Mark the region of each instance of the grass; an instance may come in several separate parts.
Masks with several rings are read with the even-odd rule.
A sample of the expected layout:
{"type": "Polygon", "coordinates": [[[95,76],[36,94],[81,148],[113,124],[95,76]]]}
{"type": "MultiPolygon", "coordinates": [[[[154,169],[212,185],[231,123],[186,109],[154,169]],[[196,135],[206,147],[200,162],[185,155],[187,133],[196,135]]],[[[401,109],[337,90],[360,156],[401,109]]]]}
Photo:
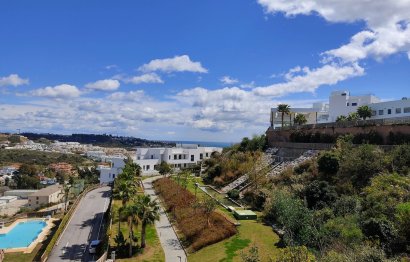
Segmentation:
{"type": "Polygon", "coordinates": [[[37,244],[37,245],[34,250],[30,253],[26,254],[21,252],[11,253],[6,253],[5,255],[5,260],[4,258],[3,262],[22,262],[33,261],[37,254],[41,248],[42,244],[37,244]]]}
{"type": "MultiPolygon", "coordinates": [[[[130,261],[151,262],[160,262],[165,261],[165,256],[162,248],[154,225],[148,225],[146,231],[146,248],[140,253],[134,254],[134,256],[130,258],[116,259],[116,261],[126,262],[130,261]]],[[[114,239],[118,232],[118,208],[121,207],[121,200],[113,200],[113,223],[111,229],[111,235],[109,243],[114,250],[116,246],[114,239]]],[[[129,229],[126,221],[120,223],[122,232],[126,240],[128,240],[129,233],[129,229]]],[[[140,230],[140,226],[137,228],[134,224],[134,236],[135,234],[140,242],[141,237],[140,230]]]]}
{"type": "Polygon", "coordinates": [[[245,252],[249,250],[250,247],[254,245],[258,247],[261,261],[269,261],[269,258],[275,258],[280,250],[274,245],[279,242],[279,237],[273,232],[271,227],[256,221],[248,220],[241,220],[241,226],[238,227],[238,234],[230,238],[202,249],[188,256],[188,261],[191,262],[199,261],[204,262],[238,262],[242,261],[240,255],[241,251],[245,252]]]}

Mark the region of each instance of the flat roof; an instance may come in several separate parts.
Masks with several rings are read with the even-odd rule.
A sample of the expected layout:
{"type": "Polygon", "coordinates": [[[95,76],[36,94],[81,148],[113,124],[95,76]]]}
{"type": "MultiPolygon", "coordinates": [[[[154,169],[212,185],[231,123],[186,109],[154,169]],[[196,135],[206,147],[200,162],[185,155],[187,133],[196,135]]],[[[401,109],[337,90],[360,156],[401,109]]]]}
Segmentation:
{"type": "Polygon", "coordinates": [[[62,185],[57,184],[55,185],[49,186],[42,189],[30,195],[30,197],[33,196],[48,196],[58,191],[61,191],[62,187],[62,185]]]}
{"type": "Polygon", "coordinates": [[[256,215],[256,213],[252,212],[254,211],[248,210],[236,210],[235,208],[235,212],[240,215],[256,215]]]}

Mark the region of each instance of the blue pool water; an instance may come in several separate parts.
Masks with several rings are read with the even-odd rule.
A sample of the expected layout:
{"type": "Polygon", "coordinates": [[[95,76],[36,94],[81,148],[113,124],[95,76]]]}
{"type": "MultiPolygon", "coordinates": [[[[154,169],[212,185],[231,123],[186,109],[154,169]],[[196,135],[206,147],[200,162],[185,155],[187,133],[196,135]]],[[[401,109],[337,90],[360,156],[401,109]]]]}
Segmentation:
{"type": "Polygon", "coordinates": [[[5,234],[0,234],[0,249],[15,248],[21,248],[28,247],[38,236],[46,225],[45,221],[33,220],[34,221],[21,222],[14,226],[11,231],[5,234]]]}

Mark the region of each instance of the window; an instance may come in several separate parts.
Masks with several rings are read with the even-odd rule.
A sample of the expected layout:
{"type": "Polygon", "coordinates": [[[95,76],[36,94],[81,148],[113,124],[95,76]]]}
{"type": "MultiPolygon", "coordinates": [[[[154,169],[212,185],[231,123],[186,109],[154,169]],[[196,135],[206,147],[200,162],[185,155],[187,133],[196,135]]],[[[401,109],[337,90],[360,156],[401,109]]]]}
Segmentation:
{"type": "Polygon", "coordinates": [[[352,106],[357,106],[357,103],[352,103],[352,106]]]}
{"type": "Polygon", "coordinates": [[[151,159],[155,158],[154,157],[154,155],[151,155],[151,159]]]}
{"type": "Polygon", "coordinates": [[[195,158],[194,155],[191,155],[191,161],[194,161],[195,158]]]}
{"type": "Polygon", "coordinates": [[[391,112],[391,109],[388,109],[387,112],[387,114],[391,114],[392,110],[391,112]]]}
{"type": "Polygon", "coordinates": [[[206,153],[206,157],[210,156],[209,155],[209,153],[206,153]]]}
{"type": "Polygon", "coordinates": [[[148,171],[150,169],[150,165],[147,165],[146,168],[148,171]]]}
{"type": "Polygon", "coordinates": [[[182,155],[180,153],[179,158],[180,159],[182,159],[182,155]]]}
{"type": "Polygon", "coordinates": [[[401,112],[401,108],[396,108],[395,111],[396,114],[400,114],[401,112]]]}
{"type": "Polygon", "coordinates": [[[177,155],[175,153],[174,158],[175,161],[177,159],[177,155]]]}
{"type": "Polygon", "coordinates": [[[347,106],[349,106],[349,103],[347,103],[347,106]]]}
{"type": "Polygon", "coordinates": [[[116,176],[114,173],[112,178],[115,179],[115,175],[116,176]]]}
{"type": "Polygon", "coordinates": [[[184,162],[184,167],[186,167],[186,164],[184,162]]]}
{"type": "Polygon", "coordinates": [[[171,159],[171,155],[169,155],[169,161],[171,159]]]}
{"type": "Polygon", "coordinates": [[[384,113],[384,110],[378,110],[378,114],[381,115],[385,114],[384,113]]]}
{"type": "Polygon", "coordinates": [[[410,113],[410,107],[405,107],[403,110],[404,113],[410,113]]]}
{"type": "Polygon", "coordinates": [[[39,197],[36,197],[36,200],[39,200],[39,197]]]}
{"type": "Polygon", "coordinates": [[[137,159],[140,160],[140,156],[139,155],[137,159]]]}
{"type": "Polygon", "coordinates": [[[347,94],[346,93],[342,93],[341,96],[346,96],[347,94]]]}
{"type": "Polygon", "coordinates": [[[200,158],[202,161],[203,157],[203,154],[201,152],[200,154],[200,158]]]}
{"type": "Polygon", "coordinates": [[[376,116],[377,112],[374,110],[372,110],[372,116],[376,116]]]}

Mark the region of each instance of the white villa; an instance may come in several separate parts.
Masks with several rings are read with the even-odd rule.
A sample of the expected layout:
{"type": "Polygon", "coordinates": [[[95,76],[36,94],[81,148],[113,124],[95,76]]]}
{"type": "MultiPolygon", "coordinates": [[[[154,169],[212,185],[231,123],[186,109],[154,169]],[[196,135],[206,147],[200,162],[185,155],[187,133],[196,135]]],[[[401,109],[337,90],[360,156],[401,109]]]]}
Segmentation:
{"type": "MultiPolygon", "coordinates": [[[[350,112],[356,112],[357,108],[363,105],[368,105],[372,110],[372,115],[371,119],[382,119],[393,118],[410,117],[410,99],[404,97],[400,100],[398,100],[383,102],[377,97],[371,94],[356,96],[351,95],[349,91],[335,91],[330,94],[329,103],[314,103],[311,108],[290,108],[290,114],[285,114],[284,119],[284,125],[286,126],[293,125],[293,122],[296,115],[301,114],[305,115],[308,124],[335,122],[338,116],[343,115],[347,116],[350,112]]],[[[270,117],[271,127],[280,127],[282,122],[282,117],[281,113],[277,111],[277,108],[272,108],[270,117]]]]}
{"type": "Polygon", "coordinates": [[[163,162],[169,163],[172,167],[177,169],[181,168],[185,168],[198,163],[203,160],[209,158],[213,152],[222,152],[222,148],[216,147],[202,147],[195,144],[177,144],[176,147],[168,148],[137,148],[136,155],[134,162],[140,165],[142,169],[143,174],[151,173],[156,172],[155,169],[163,162]]]}
{"type": "Polygon", "coordinates": [[[116,177],[120,174],[121,174],[122,170],[125,166],[125,161],[126,157],[122,155],[117,155],[115,156],[104,156],[103,159],[106,162],[110,164],[110,166],[107,166],[101,165],[96,169],[100,171],[100,184],[105,184],[113,182],[116,177]]]}

